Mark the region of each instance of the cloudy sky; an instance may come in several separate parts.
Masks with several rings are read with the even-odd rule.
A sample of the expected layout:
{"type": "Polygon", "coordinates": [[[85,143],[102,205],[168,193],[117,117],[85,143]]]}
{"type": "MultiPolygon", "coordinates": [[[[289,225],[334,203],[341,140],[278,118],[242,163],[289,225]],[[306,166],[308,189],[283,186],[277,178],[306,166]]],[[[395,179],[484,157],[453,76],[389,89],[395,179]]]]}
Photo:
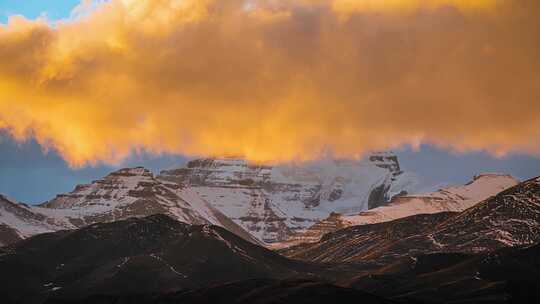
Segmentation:
{"type": "Polygon", "coordinates": [[[540,174],[540,125],[540,21],[537,17],[538,1],[389,0],[385,1],[351,0],[229,0],[82,1],[0,1],[0,100],[0,158],[0,192],[28,202],[39,202],[72,188],[76,183],[87,182],[121,166],[145,165],[157,171],[183,162],[187,157],[215,155],[243,155],[253,161],[269,162],[314,159],[325,156],[360,157],[369,150],[397,150],[405,169],[416,172],[430,184],[466,182],[475,173],[486,171],[508,172],[523,179],[540,174]]]}

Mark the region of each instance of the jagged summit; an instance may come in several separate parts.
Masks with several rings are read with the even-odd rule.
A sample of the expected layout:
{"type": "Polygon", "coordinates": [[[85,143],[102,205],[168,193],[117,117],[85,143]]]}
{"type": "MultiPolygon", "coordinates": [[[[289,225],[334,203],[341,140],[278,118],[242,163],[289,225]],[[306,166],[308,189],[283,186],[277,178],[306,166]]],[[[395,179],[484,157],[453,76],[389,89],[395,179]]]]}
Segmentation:
{"type": "Polygon", "coordinates": [[[117,175],[125,174],[130,175],[152,176],[154,175],[151,172],[151,171],[144,167],[140,166],[137,167],[127,168],[120,169],[115,172],[111,173],[112,175],[116,174],[117,175]]]}
{"type": "Polygon", "coordinates": [[[398,159],[397,155],[390,151],[386,151],[384,152],[378,152],[372,153],[369,157],[369,161],[381,168],[389,169],[394,175],[398,175],[402,173],[400,165],[398,159]]]}

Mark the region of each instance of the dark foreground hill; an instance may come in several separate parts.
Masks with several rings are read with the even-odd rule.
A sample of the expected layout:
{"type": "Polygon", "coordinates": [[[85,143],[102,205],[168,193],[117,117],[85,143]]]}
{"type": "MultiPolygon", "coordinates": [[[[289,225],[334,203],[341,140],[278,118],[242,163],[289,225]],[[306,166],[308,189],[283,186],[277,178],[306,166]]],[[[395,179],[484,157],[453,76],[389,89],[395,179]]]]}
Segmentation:
{"type": "Polygon", "coordinates": [[[252,279],[215,285],[194,290],[184,290],[172,293],[160,294],[123,294],[95,295],[80,299],[51,297],[46,304],[120,304],[129,303],[152,304],[170,304],[174,303],[191,304],[216,303],[257,304],[277,304],[294,303],[298,304],[337,303],[358,303],[369,304],[374,303],[430,304],[453,303],[484,303],[507,304],[540,303],[540,244],[529,247],[500,249],[494,252],[475,254],[449,253],[439,253],[423,255],[414,258],[398,259],[389,267],[384,267],[373,273],[340,282],[339,286],[313,279],[252,279]]]}
{"type": "Polygon", "coordinates": [[[97,296],[92,296],[81,300],[49,299],[46,304],[120,304],[127,303],[150,304],[171,304],[175,303],[188,304],[205,304],[209,303],[216,304],[284,304],[289,303],[302,304],[337,303],[387,304],[396,303],[368,293],[350,288],[342,287],[319,281],[301,279],[285,280],[263,279],[251,279],[214,286],[197,290],[180,292],[162,295],[140,295],[136,296],[130,295],[123,296],[119,295],[97,296]]]}
{"type": "Polygon", "coordinates": [[[417,301],[424,303],[540,303],[540,244],[531,247],[521,248],[506,248],[488,253],[475,254],[441,253],[421,255],[413,259],[397,261],[392,266],[381,269],[376,273],[360,276],[350,281],[345,285],[363,290],[398,301],[417,301]]]}
{"type": "Polygon", "coordinates": [[[2,303],[17,302],[41,302],[49,297],[71,299],[85,298],[92,295],[165,294],[188,289],[195,289],[228,282],[257,278],[283,279],[300,276],[307,277],[319,272],[321,268],[307,263],[290,260],[267,249],[250,243],[220,227],[204,225],[198,226],[185,224],[163,215],[155,215],[146,218],[126,220],[102,224],[96,224],[74,231],[63,231],[35,236],[4,249],[5,253],[0,253],[0,295],[2,303]]]}

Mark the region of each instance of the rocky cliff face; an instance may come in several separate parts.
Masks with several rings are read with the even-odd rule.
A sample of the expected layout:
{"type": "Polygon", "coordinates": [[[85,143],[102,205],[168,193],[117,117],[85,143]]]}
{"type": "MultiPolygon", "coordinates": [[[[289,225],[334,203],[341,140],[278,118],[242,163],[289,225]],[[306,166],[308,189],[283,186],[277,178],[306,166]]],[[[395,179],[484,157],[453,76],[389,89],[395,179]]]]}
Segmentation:
{"type": "MultiPolygon", "coordinates": [[[[15,233],[22,239],[36,234],[67,229],[74,229],[97,223],[108,222],[135,217],[143,217],[155,214],[166,214],[177,220],[191,224],[212,224],[221,226],[238,235],[253,242],[257,242],[251,235],[191,190],[182,188],[177,184],[164,182],[155,178],[151,172],[143,168],[129,168],[114,172],[105,177],[90,184],[77,186],[72,192],[59,195],[50,201],[38,206],[27,206],[6,200],[0,201],[0,223],[11,229],[11,234],[15,233]]],[[[7,227],[4,233],[7,239],[7,227]]]]}
{"type": "Polygon", "coordinates": [[[159,179],[180,184],[183,187],[191,189],[264,243],[273,243],[287,240],[291,235],[304,230],[335,212],[343,214],[353,214],[387,203],[394,195],[408,192],[417,184],[414,177],[401,171],[397,157],[390,153],[378,153],[360,161],[330,160],[299,164],[268,166],[251,165],[243,159],[226,158],[193,160],[182,168],[161,172],[159,179]]]}
{"type": "Polygon", "coordinates": [[[62,212],[71,225],[78,227],[100,222],[106,222],[124,218],[145,216],[162,213],[174,215],[177,219],[187,223],[200,224],[205,224],[210,221],[197,210],[204,207],[192,204],[182,199],[177,192],[178,186],[165,184],[155,179],[151,172],[143,168],[132,168],[130,169],[123,169],[112,173],[102,179],[87,185],[79,185],[72,192],[59,195],[54,199],[41,205],[39,209],[35,210],[54,215],[62,212]]]}
{"type": "Polygon", "coordinates": [[[343,215],[335,214],[312,226],[304,232],[296,234],[287,241],[276,247],[284,247],[305,242],[316,242],[325,234],[341,228],[357,225],[371,224],[385,222],[418,214],[432,214],[442,212],[457,212],[462,211],[509,188],[518,184],[518,181],[510,175],[485,173],[475,176],[472,181],[464,185],[445,188],[432,193],[428,193],[415,195],[407,195],[395,196],[387,205],[361,212],[355,215],[343,215]]]}

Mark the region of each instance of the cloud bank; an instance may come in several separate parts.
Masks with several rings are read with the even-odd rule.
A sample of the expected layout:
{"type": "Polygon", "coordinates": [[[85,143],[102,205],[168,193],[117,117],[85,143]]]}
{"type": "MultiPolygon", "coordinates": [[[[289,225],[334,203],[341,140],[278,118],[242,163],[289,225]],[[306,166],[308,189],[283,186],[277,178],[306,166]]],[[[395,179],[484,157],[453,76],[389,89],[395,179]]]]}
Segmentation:
{"type": "Polygon", "coordinates": [[[189,155],[236,155],[262,162],[312,159],[328,154],[340,157],[358,157],[367,151],[427,143],[459,151],[485,150],[495,154],[514,152],[539,153],[540,148],[540,3],[535,0],[386,0],[136,0],[113,0],[97,4],[85,1],[79,6],[73,19],[51,25],[45,20],[31,20],[13,16],[6,25],[0,25],[0,127],[19,141],[34,138],[46,149],[56,149],[73,167],[101,163],[116,163],[137,152],[166,153],[189,155]]]}

